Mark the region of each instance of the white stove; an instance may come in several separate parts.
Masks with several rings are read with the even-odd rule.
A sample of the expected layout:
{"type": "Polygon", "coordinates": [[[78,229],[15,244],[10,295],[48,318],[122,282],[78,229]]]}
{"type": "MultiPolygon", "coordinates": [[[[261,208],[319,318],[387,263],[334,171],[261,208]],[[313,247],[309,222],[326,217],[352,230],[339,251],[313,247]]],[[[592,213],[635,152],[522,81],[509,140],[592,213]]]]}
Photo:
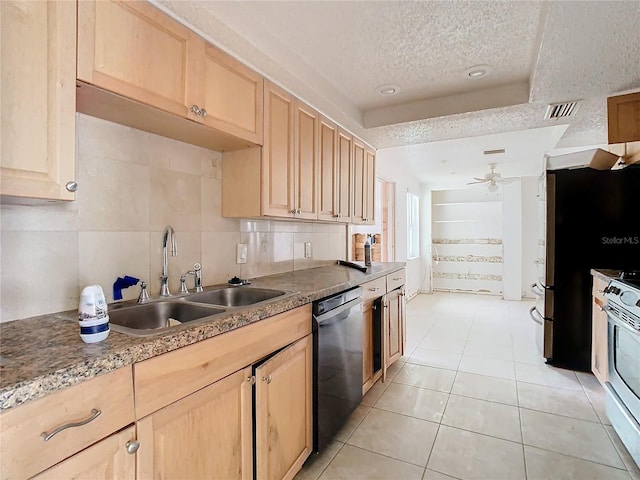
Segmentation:
{"type": "Polygon", "coordinates": [[[606,412],[612,425],[636,463],[640,466],[640,274],[634,272],[621,275],[620,280],[611,280],[604,292],[607,302],[605,308],[608,318],[608,337],[609,381],[605,383],[606,395],[606,412]]]}

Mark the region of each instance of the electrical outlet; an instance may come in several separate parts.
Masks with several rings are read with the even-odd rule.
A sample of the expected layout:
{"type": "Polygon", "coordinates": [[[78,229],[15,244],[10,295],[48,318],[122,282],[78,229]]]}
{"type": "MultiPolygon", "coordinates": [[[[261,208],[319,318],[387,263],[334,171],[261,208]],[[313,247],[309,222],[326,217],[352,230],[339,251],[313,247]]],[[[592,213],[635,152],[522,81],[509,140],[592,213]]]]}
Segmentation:
{"type": "Polygon", "coordinates": [[[245,264],[247,261],[247,244],[245,244],[239,243],[238,245],[237,243],[237,248],[236,263],[239,264],[245,264]]]}
{"type": "Polygon", "coordinates": [[[312,257],[311,242],[305,242],[304,245],[304,257],[306,258],[310,258],[312,257]]]}

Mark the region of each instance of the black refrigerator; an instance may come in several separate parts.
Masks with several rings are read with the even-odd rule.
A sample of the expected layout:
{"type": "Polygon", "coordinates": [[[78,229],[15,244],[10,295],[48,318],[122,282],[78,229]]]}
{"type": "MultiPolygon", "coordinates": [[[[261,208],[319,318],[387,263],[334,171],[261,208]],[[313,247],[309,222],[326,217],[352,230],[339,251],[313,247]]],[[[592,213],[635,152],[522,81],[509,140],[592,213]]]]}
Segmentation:
{"type": "Polygon", "coordinates": [[[546,230],[544,235],[546,255],[539,271],[539,279],[535,288],[539,297],[532,318],[539,323],[539,344],[547,363],[558,367],[591,372],[592,277],[590,269],[608,269],[628,271],[640,270],[640,165],[630,165],[625,168],[610,170],[596,170],[588,167],[546,171],[546,230]]]}

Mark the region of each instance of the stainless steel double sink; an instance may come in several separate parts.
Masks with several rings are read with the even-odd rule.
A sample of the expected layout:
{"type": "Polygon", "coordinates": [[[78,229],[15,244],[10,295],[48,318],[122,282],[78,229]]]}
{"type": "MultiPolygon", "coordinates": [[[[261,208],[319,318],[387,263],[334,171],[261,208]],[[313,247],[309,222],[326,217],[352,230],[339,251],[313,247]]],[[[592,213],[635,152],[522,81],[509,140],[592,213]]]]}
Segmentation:
{"type": "Polygon", "coordinates": [[[110,327],[115,331],[135,336],[143,336],[154,335],[171,329],[186,323],[220,314],[232,309],[251,306],[277,300],[291,292],[280,290],[245,286],[226,286],[214,287],[203,292],[153,300],[143,304],[129,303],[114,304],[109,306],[110,327]]]}

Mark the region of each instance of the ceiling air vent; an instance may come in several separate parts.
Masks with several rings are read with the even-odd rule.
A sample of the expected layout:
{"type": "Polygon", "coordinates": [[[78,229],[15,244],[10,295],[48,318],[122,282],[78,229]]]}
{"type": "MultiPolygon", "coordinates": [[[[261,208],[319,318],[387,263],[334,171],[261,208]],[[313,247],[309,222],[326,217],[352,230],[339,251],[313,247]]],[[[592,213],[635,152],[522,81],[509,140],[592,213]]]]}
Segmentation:
{"type": "Polygon", "coordinates": [[[555,104],[549,104],[545,114],[544,119],[554,119],[571,116],[577,111],[579,105],[579,101],[577,99],[576,101],[559,103],[555,104]]]}

